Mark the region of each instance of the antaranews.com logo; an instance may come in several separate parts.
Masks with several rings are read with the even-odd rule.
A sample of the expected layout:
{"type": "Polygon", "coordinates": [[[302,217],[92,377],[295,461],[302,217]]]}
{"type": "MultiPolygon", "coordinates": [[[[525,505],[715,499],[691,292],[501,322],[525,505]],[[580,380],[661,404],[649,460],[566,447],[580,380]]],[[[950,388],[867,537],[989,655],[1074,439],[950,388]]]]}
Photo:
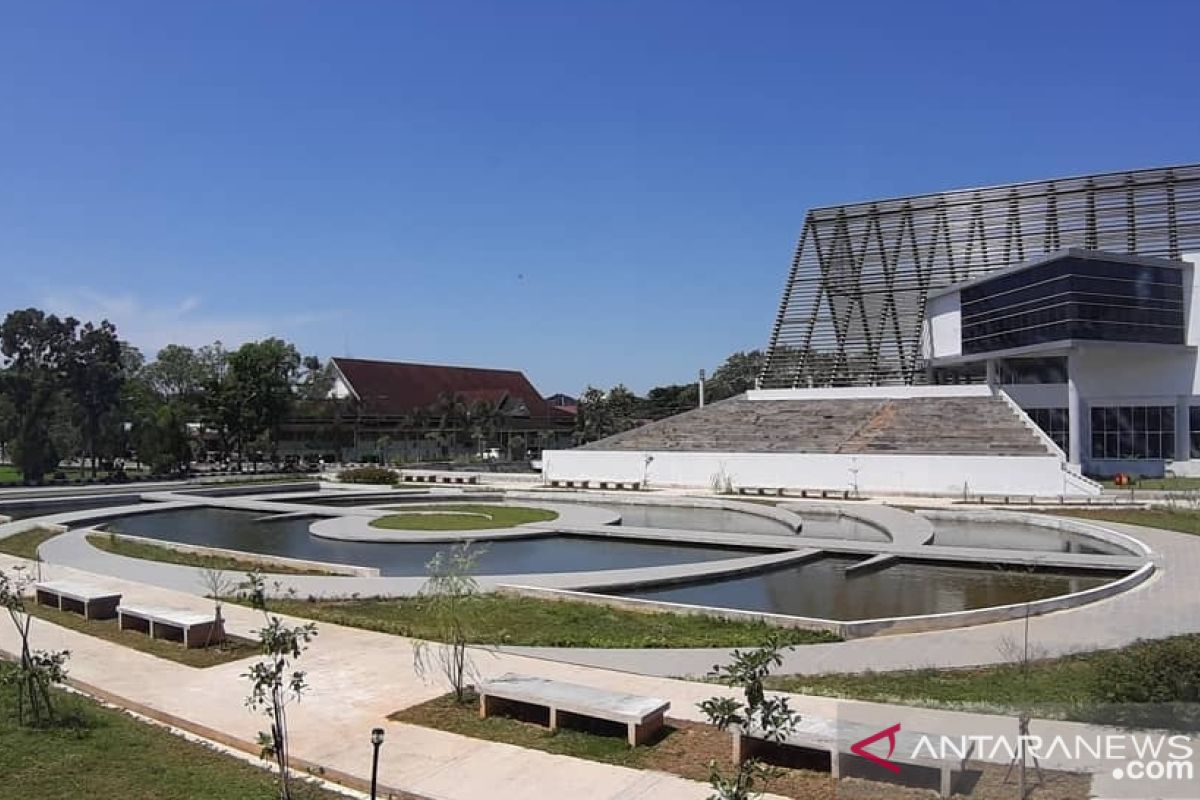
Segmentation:
{"type": "MultiPolygon", "coordinates": [[[[1024,763],[1029,770],[1093,775],[1093,785],[1104,784],[1104,797],[1143,799],[1147,797],[1200,800],[1200,785],[1196,778],[1200,739],[1181,733],[1096,728],[1070,723],[1032,721],[1033,732],[1021,734],[1016,719],[989,718],[990,732],[931,733],[937,714],[923,714],[919,723],[894,722],[879,726],[879,720],[863,720],[865,709],[855,707],[853,720],[840,713],[838,721],[839,749],[843,754],[857,756],[904,782],[928,770],[952,772],[957,776],[986,767],[1010,772],[1024,763]],[[1011,736],[1002,730],[1010,724],[1014,730],[1011,736]]],[[[964,728],[962,716],[948,717],[946,727],[964,728]]],[[[873,780],[889,780],[876,770],[873,780]]]]}

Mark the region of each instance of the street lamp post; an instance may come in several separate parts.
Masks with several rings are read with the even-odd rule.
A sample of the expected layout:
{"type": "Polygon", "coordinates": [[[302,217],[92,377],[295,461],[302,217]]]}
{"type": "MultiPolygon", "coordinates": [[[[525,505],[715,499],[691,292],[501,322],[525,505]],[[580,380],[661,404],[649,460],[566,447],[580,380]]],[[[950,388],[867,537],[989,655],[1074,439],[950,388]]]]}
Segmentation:
{"type": "Polygon", "coordinates": [[[384,740],[385,732],[383,728],[376,727],[371,731],[371,742],[373,746],[373,752],[370,799],[375,800],[377,792],[377,779],[379,756],[380,748],[384,740]]]}

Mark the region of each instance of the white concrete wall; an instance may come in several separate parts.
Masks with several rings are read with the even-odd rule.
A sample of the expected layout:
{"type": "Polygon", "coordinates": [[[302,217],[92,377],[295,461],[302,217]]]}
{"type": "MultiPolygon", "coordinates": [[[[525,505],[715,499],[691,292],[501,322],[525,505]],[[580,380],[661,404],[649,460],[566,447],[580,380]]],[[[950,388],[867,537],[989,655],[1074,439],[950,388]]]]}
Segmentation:
{"type": "Polygon", "coordinates": [[[961,355],[961,309],[960,292],[954,292],[930,298],[927,305],[923,354],[925,358],[940,358],[961,355]]]}
{"type": "Polygon", "coordinates": [[[1200,302],[1200,268],[1200,253],[1183,254],[1181,259],[1188,264],[1183,270],[1183,281],[1185,316],[1186,344],[1193,346],[1200,346],[1200,308],[1197,308],[1197,302],[1200,302]]]}
{"type": "Polygon", "coordinates": [[[1066,383],[1059,384],[1004,384],[1001,388],[1023,409],[1066,408],[1068,404],[1068,388],[1066,383]]]}
{"type": "Polygon", "coordinates": [[[1048,455],[1025,457],[911,455],[870,455],[629,451],[557,450],[544,453],[544,475],[547,480],[571,480],[648,481],[650,486],[712,487],[714,476],[727,475],[734,486],[759,486],[812,489],[853,489],[855,479],[863,494],[903,493],[961,495],[965,486],[971,494],[1055,495],[1090,493],[1066,476],[1059,459],[1048,455]],[[653,456],[647,467],[646,456],[653,456]]]}

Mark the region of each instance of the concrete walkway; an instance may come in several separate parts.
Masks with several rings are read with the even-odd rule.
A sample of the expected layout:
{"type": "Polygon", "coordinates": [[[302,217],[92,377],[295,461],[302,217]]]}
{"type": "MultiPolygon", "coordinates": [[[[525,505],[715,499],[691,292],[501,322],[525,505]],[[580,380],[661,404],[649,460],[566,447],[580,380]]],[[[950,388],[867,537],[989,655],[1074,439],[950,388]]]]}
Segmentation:
{"type": "MultiPolygon", "coordinates": [[[[421,682],[412,671],[412,643],[407,639],[321,623],[319,635],[301,662],[313,690],[291,712],[293,755],[310,763],[364,778],[369,773],[369,731],[378,725],[388,729],[379,771],[383,786],[442,800],[524,800],[531,797],[570,797],[574,800],[614,800],[618,798],[693,799],[708,797],[708,786],[668,775],[594,763],[386,721],[388,714],[440,695],[444,689],[421,682]]],[[[198,726],[223,732],[250,747],[263,721],[243,707],[248,660],[196,670],[37,620],[33,632],[37,648],[71,649],[70,676],[116,696],[198,726]]],[[[697,702],[725,691],[711,685],[583,667],[483,649],[471,650],[481,678],[515,672],[671,699],[671,718],[700,720],[697,702]]],[[[908,730],[955,736],[1013,736],[1017,722],[1008,717],[892,707],[792,695],[793,704],[807,719],[901,719],[908,730]]],[[[211,609],[211,600],[61,567],[48,566],[45,577],[82,579],[125,593],[126,599],[204,611],[211,609]]],[[[1111,731],[1076,724],[1038,721],[1034,727],[1040,736],[1101,735],[1111,731]]],[[[248,608],[226,606],[229,631],[247,637],[261,622],[261,616],[248,608]]],[[[1079,762],[1050,758],[1042,766],[1111,772],[1112,763],[1095,760],[1079,762]]],[[[0,648],[11,651],[17,644],[10,626],[1,626],[0,648]]],[[[0,568],[7,569],[22,560],[0,555],[0,568]]],[[[1155,797],[1154,793],[1115,794],[1111,797],[1155,797]]],[[[1128,782],[1115,789],[1129,791],[1128,782]]]]}

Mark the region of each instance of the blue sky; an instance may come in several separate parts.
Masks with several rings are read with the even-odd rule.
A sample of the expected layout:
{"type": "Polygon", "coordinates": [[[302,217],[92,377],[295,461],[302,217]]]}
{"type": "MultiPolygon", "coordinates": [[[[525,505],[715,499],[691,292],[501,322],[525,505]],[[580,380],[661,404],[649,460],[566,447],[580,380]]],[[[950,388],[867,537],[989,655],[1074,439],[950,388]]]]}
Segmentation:
{"type": "Polygon", "coordinates": [[[283,336],[310,353],[522,368],[545,394],[623,382],[640,391],[715,367],[729,351],[764,346],[805,210],[811,206],[1015,180],[1200,161],[1200,6],[1192,2],[568,2],[344,1],[4,2],[0,2],[0,290],[4,308],[36,305],[86,318],[106,316],[150,355],[162,344],[283,336]]]}

